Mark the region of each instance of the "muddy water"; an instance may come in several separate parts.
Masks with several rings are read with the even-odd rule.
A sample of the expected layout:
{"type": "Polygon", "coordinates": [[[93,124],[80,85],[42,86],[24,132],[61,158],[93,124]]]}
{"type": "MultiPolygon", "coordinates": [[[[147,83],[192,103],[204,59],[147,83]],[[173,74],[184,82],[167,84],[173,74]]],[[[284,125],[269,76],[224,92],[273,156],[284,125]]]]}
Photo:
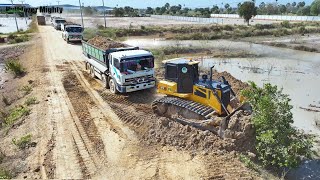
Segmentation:
{"type": "MultiPolygon", "coordinates": [[[[4,18],[0,17],[0,24],[3,26],[0,26],[0,33],[9,33],[17,31],[14,17],[4,18]]],[[[28,19],[27,21],[27,25],[24,18],[17,18],[18,28],[21,29],[26,30],[31,21],[31,19],[28,19]]]]}

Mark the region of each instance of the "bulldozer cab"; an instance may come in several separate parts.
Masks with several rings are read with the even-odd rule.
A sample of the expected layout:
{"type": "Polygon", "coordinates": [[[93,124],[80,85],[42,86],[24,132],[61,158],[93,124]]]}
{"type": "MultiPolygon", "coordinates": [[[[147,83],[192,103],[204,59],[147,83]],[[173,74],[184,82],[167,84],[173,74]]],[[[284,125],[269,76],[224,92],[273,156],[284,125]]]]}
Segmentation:
{"type": "Polygon", "coordinates": [[[177,83],[177,93],[192,93],[193,91],[193,86],[199,79],[199,75],[198,66],[199,62],[198,61],[194,61],[187,59],[171,59],[173,60],[168,60],[163,62],[165,65],[165,79],[177,83]]]}

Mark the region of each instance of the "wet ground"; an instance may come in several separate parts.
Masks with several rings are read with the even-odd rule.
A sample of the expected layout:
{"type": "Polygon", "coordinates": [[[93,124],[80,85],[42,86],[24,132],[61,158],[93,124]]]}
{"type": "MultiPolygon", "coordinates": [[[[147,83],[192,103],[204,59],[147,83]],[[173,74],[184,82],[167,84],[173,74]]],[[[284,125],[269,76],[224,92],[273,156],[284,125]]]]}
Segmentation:
{"type": "MultiPolygon", "coordinates": [[[[14,17],[4,18],[1,17],[0,20],[0,24],[3,26],[0,26],[0,33],[9,33],[17,31],[17,30],[14,17]]],[[[17,18],[18,28],[21,29],[26,30],[28,28],[28,24],[30,24],[31,20],[32,19],[28,19],[26,25],[26,22],[24,18],[17,18]]]]}

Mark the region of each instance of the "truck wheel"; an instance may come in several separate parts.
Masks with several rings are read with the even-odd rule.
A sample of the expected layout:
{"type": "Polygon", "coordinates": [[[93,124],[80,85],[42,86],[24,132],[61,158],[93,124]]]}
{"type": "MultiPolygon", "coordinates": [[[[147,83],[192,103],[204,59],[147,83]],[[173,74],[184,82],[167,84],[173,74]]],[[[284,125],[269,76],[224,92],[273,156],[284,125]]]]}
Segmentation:
{"type": "Polygon", "coordinates": [[[67,41],[68,44],[70,42],[68,37],[66,41],[67,41]]]}
{"type": "Polygon", "coordinates": [[[85,62],[85,70],[88,70],[88,64],[89,63],[85,62]]]}
{"type": "Polygon", "coordinates": [[[109,82],[110,92],[114,94],[117,94],[118,92],[116,88],[116,85],[113,79],[111,78],[109,82]]]}
{"type": "Polygon", "coordinates": [[[102,75],[102,80],[104,84],[104,86],[107,90],[108,89],[110,88],[109,84],[109,80],[108,76],[104,75],[102,75]]]}
{"type": "Polygon", "coordinates": [[[91,66],[90,70],[90,74],[92,78],[93,78],[97,77],[95,75],[95,71],[93,66],[91,66]]]}

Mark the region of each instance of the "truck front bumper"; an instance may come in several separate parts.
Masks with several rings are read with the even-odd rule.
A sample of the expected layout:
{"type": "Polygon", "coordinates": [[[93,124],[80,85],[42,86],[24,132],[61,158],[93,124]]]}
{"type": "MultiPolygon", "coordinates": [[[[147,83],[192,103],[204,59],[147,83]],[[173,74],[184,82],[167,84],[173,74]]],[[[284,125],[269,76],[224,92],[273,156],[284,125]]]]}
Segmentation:
{"type": "Polygon", "coordinates": [[[138,84],[132,85],[123,86],[119,85],[117,86],[117,90],[122,93],[124,93],[136,91],[147,89],[151,88],[155,86],[155,81],[150,81],[150,82],[138,84]]]}

